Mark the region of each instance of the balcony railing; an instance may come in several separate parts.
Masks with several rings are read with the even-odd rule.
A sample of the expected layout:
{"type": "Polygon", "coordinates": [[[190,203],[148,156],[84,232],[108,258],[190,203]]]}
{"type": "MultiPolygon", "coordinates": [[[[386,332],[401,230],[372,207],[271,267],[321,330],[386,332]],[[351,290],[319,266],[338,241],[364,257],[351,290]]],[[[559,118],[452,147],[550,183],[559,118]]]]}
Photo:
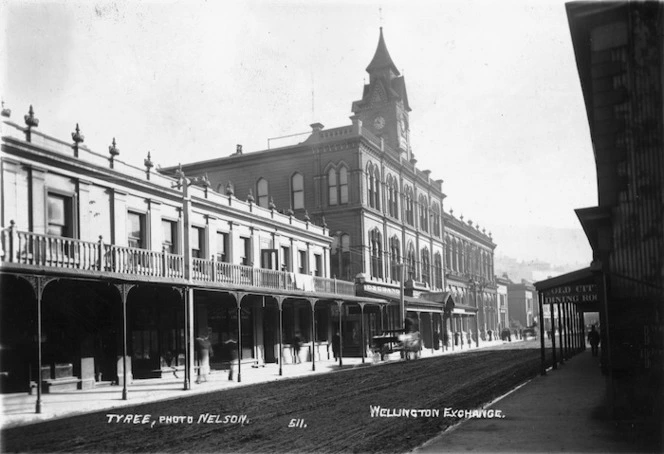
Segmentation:
{"type": "MultiPolygon", "coordinates": [[[[75,239],[15,230],[13,222],[10,227],[2,230],[0,240],[0,255],[2,262],[42,267],[116,273],[133,276],[158,277],[185,280],[184,256],[163,252],[106,244],[101,239],[97,242],[84,241],[75,239]]],[[[192,258],[192,282],[203,283],[248,286],[291,291],[295,290],[346,295],[355,295],[355,288],[352,282],[294,273],[253,267],[197,258],[192,258]]]]}

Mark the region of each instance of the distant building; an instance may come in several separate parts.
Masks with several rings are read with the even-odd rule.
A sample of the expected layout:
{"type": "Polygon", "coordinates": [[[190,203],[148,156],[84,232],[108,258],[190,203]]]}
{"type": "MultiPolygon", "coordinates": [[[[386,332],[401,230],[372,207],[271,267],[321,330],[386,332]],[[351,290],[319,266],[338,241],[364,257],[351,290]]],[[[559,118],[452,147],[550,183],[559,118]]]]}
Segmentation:
{"type": "Polygon", "coordinates": [[[593,249],[592,271],[598,289],[601,321],[603,371],[610,377],[609,399],[615,414],[651,427],[661,449],[664,354],[664,167],[664,117],[663,113],[664,67],[664,5],[660,2],[574,2],[566,5],[578,71],[586,107],[597,171],[598,206],[575,210],[593,249]]]}
{"type": "Polygon", "coordinates": [[[498,330],[501,331],[506,328],[510,328],[509,319],[509,300],[508,285],[512,283],[507,276],[496,276],[496,283],[497,287],[496,291],[497,295],[498,317],[498,330]]]}
{"type": "Polygon", "coordinates": [[[533,325],[538,316],[537,297],[533,284],[523,279],[520,283],[511,283],[507,285],[508,294],[509,316],[511,323],[515,322],[519,324],[523,327],[529,327],[533,325]]]}

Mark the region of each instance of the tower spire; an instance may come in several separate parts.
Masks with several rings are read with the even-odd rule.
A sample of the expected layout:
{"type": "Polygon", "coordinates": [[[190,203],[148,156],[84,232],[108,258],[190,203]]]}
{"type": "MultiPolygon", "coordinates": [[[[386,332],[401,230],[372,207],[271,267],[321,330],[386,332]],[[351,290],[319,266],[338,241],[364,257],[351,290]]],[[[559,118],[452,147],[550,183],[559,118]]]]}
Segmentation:
{"type": "Polygon", "coordinates": [[[376,51],[372,60],[366,69],[368,73],[376,72],[385,69],[391,69],[397,77],[401,74],[392,60],[387,49],[383,35],[383,28],[381,25],[378,45],[376,51]]]}

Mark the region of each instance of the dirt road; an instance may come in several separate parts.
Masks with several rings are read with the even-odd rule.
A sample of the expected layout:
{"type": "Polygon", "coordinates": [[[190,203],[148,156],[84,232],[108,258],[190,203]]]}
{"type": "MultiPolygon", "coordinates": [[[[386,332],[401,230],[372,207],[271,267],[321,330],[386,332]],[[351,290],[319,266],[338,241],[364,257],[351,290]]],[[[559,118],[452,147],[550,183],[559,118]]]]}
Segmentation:
{"type": "MultiPolygon", "coordinates": [[[[539,372],[539,350],[531,348],[489,350],[360,368],[312,377],[263,384],[116,410],[117,417],[108,417],[108,411],[4,430],[2,434],[3,452],[303,452],[404,452],[414,448],[457,421],[458,417],[444,417],[444,409],[474,409],[500,395],[539,372]],[[423,415],[389,416],[402,409],[439,410],[439,415],[427,417],[423,415]],[[383,408],[382,417],[377,416],[376,406],[383,408]],[[184,420],[162,419],[181,415],[184,420]],[[142,415],[139,419],[129,415],[142,415]]],[[[538,347],[539,343],[527,342],[520,347],[538,347]]]]}

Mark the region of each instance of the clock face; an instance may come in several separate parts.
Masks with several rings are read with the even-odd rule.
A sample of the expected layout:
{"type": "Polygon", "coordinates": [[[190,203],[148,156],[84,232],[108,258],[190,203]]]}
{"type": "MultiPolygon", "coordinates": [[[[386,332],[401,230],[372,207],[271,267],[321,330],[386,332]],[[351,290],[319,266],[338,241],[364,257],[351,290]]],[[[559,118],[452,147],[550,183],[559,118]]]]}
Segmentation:
{"type": "Polygon", "coordinates": [[[383,129],[385,125],[385,119],[381,116],[379,116],[375,118],[374,123],[374,127],[379,130],[383,129]]]}

